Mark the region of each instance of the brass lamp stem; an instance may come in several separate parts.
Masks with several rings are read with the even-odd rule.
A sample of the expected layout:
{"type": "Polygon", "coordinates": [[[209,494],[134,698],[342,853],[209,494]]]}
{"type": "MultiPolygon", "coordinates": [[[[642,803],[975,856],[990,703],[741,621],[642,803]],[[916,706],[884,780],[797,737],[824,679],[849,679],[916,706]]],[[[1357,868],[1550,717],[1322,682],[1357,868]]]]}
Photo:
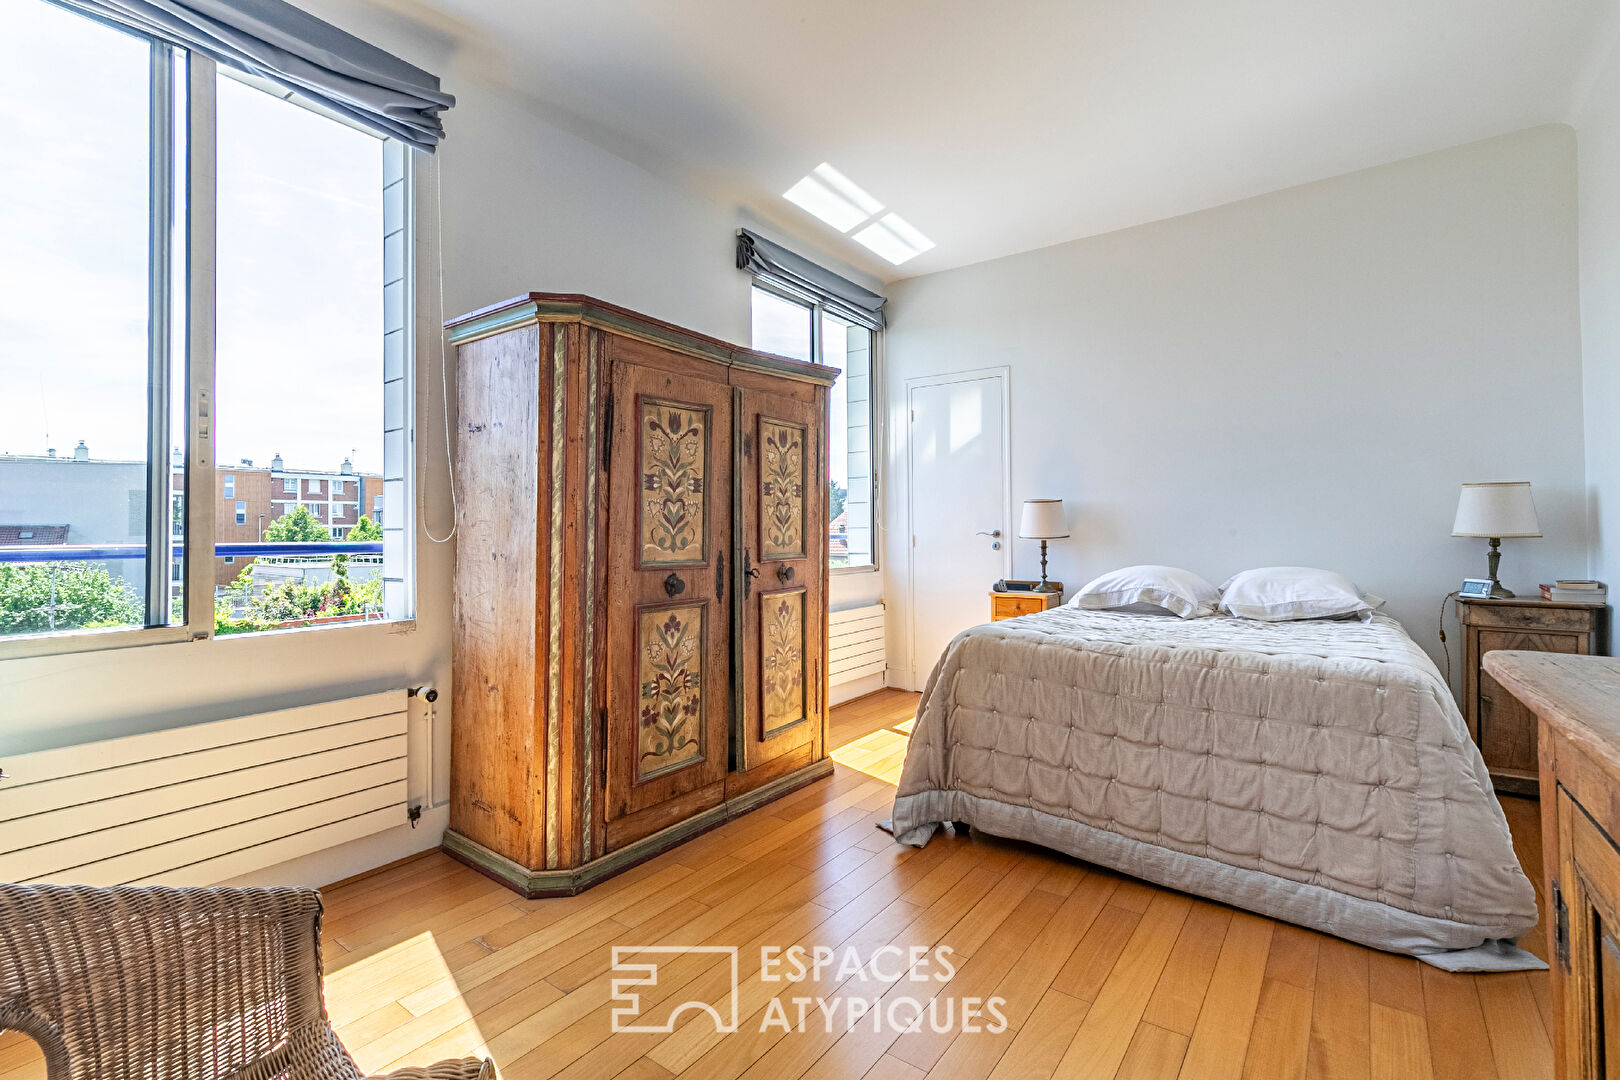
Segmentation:
{"type": "Polygon", "coordinates": [[[1515,594],[1501,585],[1498,579],[1498,572],[1500,557],[1500,538],[1489,538],[1488,567],[1489,576],[1492,583],[1491,594],[1492,598],[1505,599],[1514,598],[1515,594]]]}

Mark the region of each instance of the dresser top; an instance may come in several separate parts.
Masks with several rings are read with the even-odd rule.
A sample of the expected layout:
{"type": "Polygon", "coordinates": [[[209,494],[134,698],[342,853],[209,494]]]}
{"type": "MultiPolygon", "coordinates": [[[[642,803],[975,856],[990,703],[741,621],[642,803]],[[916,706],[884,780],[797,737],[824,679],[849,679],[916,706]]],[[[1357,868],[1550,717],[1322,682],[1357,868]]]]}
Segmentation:
{"type": "Polygon", "coordinates": [[[447,320],[444,325],[454,346],[538,322],[576,322],[646,341],[652,344],[728,365],[830,386],[842,372],[836,369],[742,347],[582,294],[561,294],[529,292],[447,320]]]}
{"type": "Polygon", "coordinates": [[[1458,603],[1486,606],[1541,608],[1568,608],[1598,611],[1606,610],[1608,604],[1578,601],[1547,600],[1539,596],[1523,596],[1511,598],[1458,597],[1458,603]]]}
{"type": "Polygon", "coordinates": [[[1504,650],[1487,653],[1482,663],[1486,671],[1546,723],[1611,767],[1620,768],[1620,658],[1504,650]]]}

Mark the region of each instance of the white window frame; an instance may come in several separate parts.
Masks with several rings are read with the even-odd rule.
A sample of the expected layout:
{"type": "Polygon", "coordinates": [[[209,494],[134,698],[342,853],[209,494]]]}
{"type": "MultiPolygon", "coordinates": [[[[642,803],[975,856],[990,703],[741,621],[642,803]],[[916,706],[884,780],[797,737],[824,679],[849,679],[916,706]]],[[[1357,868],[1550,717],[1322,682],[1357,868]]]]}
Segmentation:
{"type": "Polygon", "coordinates": [[[239,500],[234,500],[234,524],[239,525],[246,525],[246,516],[247,506],[245,501],[239,500]]]}
{"type": "Polygon", "coordinates": [[[235,500],[235,474],[224,474],[223,487],[224,487],[223,498],[235,500]]]}
{"type": "Polygon", "coordinates": [[[296,477],[283,477],[282,494],[297,494],[299,491],[299,483],[296,477]]]}
{"type": "MultiPolygon", "coordinates": [[[[186,523],[184,570],[185,620],[182,624],[18,635],[0,640],[0,661],[17,658],[80,653],[141,646],[213,641],[216,520],[218,501],[214,444],[217,113],[216,105],[218,66],[209,57],[176,48],[186,56],[186,159],[182,164],[186,189],[186,347],[184,360],[167,365],[166,377],[184,379],[186,390],[186,461],[176,470],[166,449],[148,464],[150,475],[183,471],[183,482],[173,493],[183,492],[186,523]]],[[[418,182],[415,155],[407,151],[405,161],[405,277],[407,304],[405,323],[405,422],[408,445],[414,449],[417,251],[416,193],[418,182]]],[[[262,637],[314,632],[342,635],[412,632],[415,628],[416,582],[415,506],[408,498],[397,512],[406,515],[402,573],[408,590],[407,617],[379,622],[294,628],[221,638],[224,647],[241,648],[262,637]]],[[[148,494],[160,526],[163,548],[173,542],[170,484],[148,494]]],[[[161,578],[161,594],[166,604],[174,568],[171,559],[148,559],[148,596],[155,595],[152,583],[161,578]]],[[[353,122],[290,96],[262,79],[242,79],[336,122],[365,130],[353,122]]],[[[168,393],[149,394],[155,430],[169,431],[168,393]]],[[[415,492],[415,452],[407,456],[405,486],[408,495],[415,492]]],[[[299,490],[296,478],[285,477],[283,494],[299,490]]]]}
{"type": "MultiPolygon", "coordinates": [[[[858,575],[878,572],[882,546],[880,538],[881,434],[886,415],[882,398],[881,363],[884,334],[873,329],[868,373],[870,412],[868,431],[872,494],[871,499],[871,563],[855,566],[827,567],[832,576],[858,575]]],[[[767,282],[756,277],[751,280],[750,286],[811,310],[811,361],[820,365],[824,360],[822,319],[827,313],[821,300],[813,294],[790,289],[773,282],[767,282]]],[[[833,313],[835,318],[848,319],[833,313]]],[[[823,530],[830,523],[823,522],[823,530]]]]}

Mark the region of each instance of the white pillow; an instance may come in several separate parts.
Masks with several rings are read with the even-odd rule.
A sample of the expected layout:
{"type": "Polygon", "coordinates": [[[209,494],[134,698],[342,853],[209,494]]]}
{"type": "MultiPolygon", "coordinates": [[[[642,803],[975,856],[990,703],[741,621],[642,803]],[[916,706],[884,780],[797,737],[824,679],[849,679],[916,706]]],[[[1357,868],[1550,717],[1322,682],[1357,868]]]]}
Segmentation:
{"type": "Polygon", "coordinates": [[[1222,585],[1220,609],[1238,617],[1270,622],[1355,616],[1366,622],[1385,600],[1361,591],[1358,586],[1343,575],[1329,571],[1303,567],[1264,567],[1241,572],[1222,585]]]}
{"type": "Polygon", "coordinates": [[[1102,575],[1085,585],[1071,602],[1072,606],[1089,609],[1104,609],[1173,614],[1184,619],[1208,616],[1214,614],[1219,598],[1218,591],[1197,574],[1175,567],[1156,565],[1137,565],[1102,575]]]}

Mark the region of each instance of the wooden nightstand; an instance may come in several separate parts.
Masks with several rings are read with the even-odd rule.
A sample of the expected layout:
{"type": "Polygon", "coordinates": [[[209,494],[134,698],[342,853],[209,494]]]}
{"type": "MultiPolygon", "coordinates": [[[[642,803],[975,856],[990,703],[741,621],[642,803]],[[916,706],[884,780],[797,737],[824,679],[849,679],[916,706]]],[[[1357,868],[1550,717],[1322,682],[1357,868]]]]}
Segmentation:
{"type": "Polygon", "coordinates": [[[998,621],[1047,610],[1062,605],[1063,594],[1061,582],[1050,582],[1057,591],[1042,592],[1026,591],[991,591],[991,621],[998,621]]]}
{"type": "Polygon", "coordinates": [[[1485,654],[1499,650],[1517,650],[1598,656],[1606,651],[1607,606],[1546,601],[1536,598],[1509,599],[1459,599],[1459,618],[1464,634],[1464,668],[1463,713],[1472,737],[1479,745],[1496,790],[1510,794],[1538,796],[1537,717],[1481,668],[1485,654]]]}

